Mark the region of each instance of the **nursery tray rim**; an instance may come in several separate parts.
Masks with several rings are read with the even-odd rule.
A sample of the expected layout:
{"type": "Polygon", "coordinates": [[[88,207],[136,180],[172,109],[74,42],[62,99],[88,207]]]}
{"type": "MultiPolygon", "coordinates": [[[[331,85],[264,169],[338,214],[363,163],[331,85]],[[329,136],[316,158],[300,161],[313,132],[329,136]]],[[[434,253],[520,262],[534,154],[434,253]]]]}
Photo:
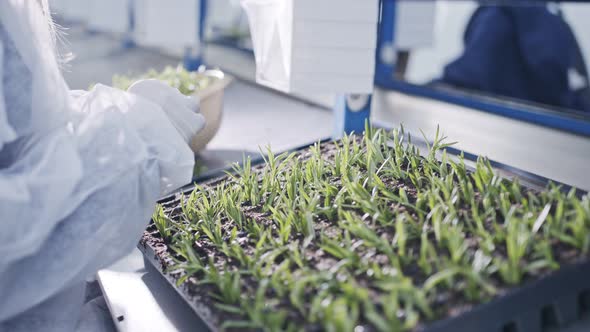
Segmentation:
{"type": "MultiPolygon", "coordinates": [[[[174,289],[204,323],[208,327],[211,332],[215,332],[219,331],[219,326],[217,326],[210,320],[205,317],[213,315],[212,310],[208,307],[205,309],[201,309],[197,306],[197,302],[189,296],[188,291],[181,286],[176,285],[177,279],[176,279],[168,273],[164,272],[163,264],[159,261],[159,257],[156,252],[155,247],[144,241],[145,237],[145,233],[137,247],[144,256],[144,261],[148,261],[166,280],[170,286],[174,289]]],[[[149,238],[153,238],[151,234],[149,238]]]]}

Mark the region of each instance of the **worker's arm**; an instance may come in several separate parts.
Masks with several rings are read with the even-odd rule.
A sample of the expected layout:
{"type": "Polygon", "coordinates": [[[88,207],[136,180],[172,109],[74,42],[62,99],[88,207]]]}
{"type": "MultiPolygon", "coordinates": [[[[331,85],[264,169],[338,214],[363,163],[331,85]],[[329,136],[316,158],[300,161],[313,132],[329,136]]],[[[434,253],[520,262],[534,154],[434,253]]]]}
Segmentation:
{"type": "Polygon", "coordinates": [[[476,10],[466,28],[464,39],[464,51],[459,57],[444,68],[441,82],[458,87],[491,93],[500,93],[503,86],[509,86],[512,82],[503,82],[505,69],[504,64],[514,62],[515,56],[511,46],[512,40],[514,34],[512,24],[501,8],[489,7],[483,7],[476,10]]]}
{"type": "MultiPolygon", "coordinates": [[[[173,103],[182,119],[171,120],[163,106],[133,94],[102,86],[81,95],[71,103],[68,122],[42,121],[64,110],[47,108],[51,100],[69,94],[66,88],[56,96],[46,92],[52,90],[36,81],[36,74],[50,73],[58,64],[51,63],[42,71],[31,70],[31,65],[21,55],[24,49],[18,49],[11,37],[0,25],[0,47],[2,54],[0,73],[3,83],[0,92],[0,125],[11,130],[12,135],[2,135],[0,152],[0,330],[25,312],[84,280],[99,269],[107,266],[129,252],[135,245],[148,222],[157,198],[174,188],[190,182],[195,158],[184,137],[193,135],[203,126],[202,119],[181,103],[173,103]],[[173,122],[183,119],[202,121],[182,130],[189,130],[182,135],[173,122]]],[[[34,48],[34,39],[32,35],[30,52],[44,52],[34,48]]],[[[27,54],[29,60],[40,54],[27,54]]]]}
{"type": "Polygon", "coordinates": [[[573,69],[572,52],[576,44],[575,38],[567,23],[559,16],[550,12],[546,7],[515,7],[505,9],[511,16],[517,32],[518,43],[523,60],[523,64],[530,76],[529,83],[532,91],[535,95],[535,100],[547,104],[567,107],[573,102],[568,100],[569,91],[568,70],[573,69]]]}

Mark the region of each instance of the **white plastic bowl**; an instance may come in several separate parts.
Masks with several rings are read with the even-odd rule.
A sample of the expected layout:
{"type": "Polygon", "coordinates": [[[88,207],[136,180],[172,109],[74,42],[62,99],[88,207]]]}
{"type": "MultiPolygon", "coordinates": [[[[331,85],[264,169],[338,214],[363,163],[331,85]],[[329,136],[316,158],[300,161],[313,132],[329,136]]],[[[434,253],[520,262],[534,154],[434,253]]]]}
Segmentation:
{"type": "Polygon", "coordinates": [[[212,83],[205,88],[196,92],[195,95],[200,99],[200,111],[206,120],[206,125],[204,129],[192,138],[190,145],[195,154],[205,149],[207,145],[214,137],[220,128],[223,112],[223,98],[225,89],[233,80],[233,78],[219,70],[213,69],[215,70],[206,70],[205,74],[215,78],[212,83]]]}

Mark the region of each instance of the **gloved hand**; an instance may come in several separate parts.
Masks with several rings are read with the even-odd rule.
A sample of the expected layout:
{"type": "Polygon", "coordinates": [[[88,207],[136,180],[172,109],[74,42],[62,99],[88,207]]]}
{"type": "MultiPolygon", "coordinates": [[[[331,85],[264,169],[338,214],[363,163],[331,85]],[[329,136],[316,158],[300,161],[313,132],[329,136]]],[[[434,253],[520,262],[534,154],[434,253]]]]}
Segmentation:
{"type": "Polygon", "coordinates": [[[164,111],[173,125],[188,144],[195,135],[205,127],[205,118],[199,113],[199,102],[197,97],[186,96],[182,94],[176,89],[159,80],[153,79],[139,80],[129,87],[128,92],[142,97],[160,106],[164,111]]]}

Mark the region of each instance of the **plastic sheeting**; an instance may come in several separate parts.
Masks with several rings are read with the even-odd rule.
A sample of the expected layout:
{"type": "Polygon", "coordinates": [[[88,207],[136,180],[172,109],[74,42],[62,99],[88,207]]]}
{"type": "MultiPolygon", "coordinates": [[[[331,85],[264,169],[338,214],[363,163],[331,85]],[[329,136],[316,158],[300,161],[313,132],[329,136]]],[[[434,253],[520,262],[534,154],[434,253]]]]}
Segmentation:
{"type": "MultiPolygon", "coordinates": [[[[43,326],[43,331],[62,331],[75,324],[78,318],[75,312],[63,313],[80,300],[78,291],[67,291],[101,268],[108,266],[131,250],[148,222],[157,198],[191,181],[195,158],[186,140],[202,128],[204,119],[193,111],[196,106],[173,89],[161,90],[158,98],[148,98],[99,85],[89,92],[70,92],[59,70],[50,26],[37,1],[6,0],[0,2],[0,74],[2,81],[0,96],[0,207],[2,217],[0,227],[0,330],[29,331],[32,326],[43,326]]],[[[152,87],[162,83],[148,83],[152,87]]]]}

